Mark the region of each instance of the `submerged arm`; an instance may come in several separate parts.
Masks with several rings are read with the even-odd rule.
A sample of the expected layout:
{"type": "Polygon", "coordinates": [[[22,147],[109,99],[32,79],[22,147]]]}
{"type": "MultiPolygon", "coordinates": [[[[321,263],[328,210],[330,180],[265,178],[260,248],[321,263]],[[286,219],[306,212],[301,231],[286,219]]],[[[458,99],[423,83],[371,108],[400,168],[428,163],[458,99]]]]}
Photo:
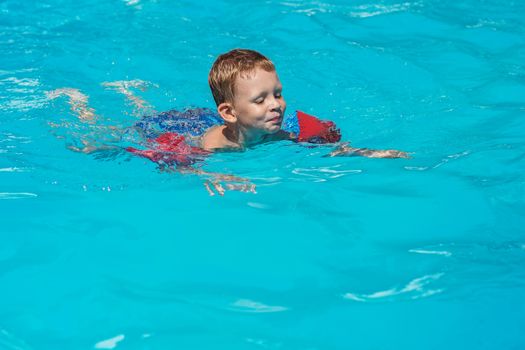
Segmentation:
{"type": "MultiPolygon", "coordinates": [[[[290,118],[288,128],[299,134],[296,141],[320,144],[327,144],[339,142],[341,138],[341,134],[339,128],[331,121],[324,121],[300,111],[296,111],[295,118],[290,118]]],[[[373,158],[411,158],[406,152],[395,150],[374,150],[366,148],[357,148],[351,147],[350,143],[343,143],[327,155],[327,157],[342,156],[361,156],[373,158]]]]}
{"type": "Polygon", "coordinates": [[[72,111],[76,114],[81,122],[94,123],[98,117],[95,113],[94,109],[88,106],[88,96],[84,94],[79,90],[74,88],[61,88],[46,92],[48,99],[52,100],[57,98],[61,96],[66,96],[70,99],[68,102],[72,111]]]}
{"type": "Polygon", "coordinates": [[[256,193],[256,184],[251,183],[249,179],[244,178],[229,174],[225,174],[212,172],[209,172],[189,166],[177,166],[176,168],[170,167],[168,169],[173,172],[178,172],[182,174],[192,174],[200,177],[205,178],[204,185],[210,196],[214,196],[216,191],[221,197],[227,190],[234,191],[247,192],[256,193]],[[226,189],[222,186],[222,182],[225,182],[226,189]]]}
{"type": "Polygon", "coordinates": [[[344,143],[338,147],[328,154],[327,156],[331,157],[340,156],[362,156],[372,158],[410,158],[409,154],[405,152],[397,150],[376,150],[365,148],[355,148],[350,145],[350,143],[344,143]]]}
{"type": "Polygon", "coordinates": [[[149,103],[140,97],[135,95],[131,89],[134,88],[144,91],[150,86],[157,87],[157,85],[146,81],[136,79],[134,80],[130,80],[107,82],[102,83],[103,86],[108,89],[111,89],[119,93],[123,94],[135,109],[133,114],[140,116],[153,113],[154,109],[149,103]]]}

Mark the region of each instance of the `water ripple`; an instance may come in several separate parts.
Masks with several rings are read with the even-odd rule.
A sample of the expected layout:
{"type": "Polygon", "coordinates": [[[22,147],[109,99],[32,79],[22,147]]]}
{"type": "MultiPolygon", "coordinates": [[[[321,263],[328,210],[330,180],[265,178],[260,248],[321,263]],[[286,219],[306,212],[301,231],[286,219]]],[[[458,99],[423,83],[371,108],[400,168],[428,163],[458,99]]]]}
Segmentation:
{"type": "Polygon", "coordinates": [[[421,6],[420,2],[413,3],[407,2],[402,3],[388,5],[378,4],[368,4],[364,5],[356,6],[354,11],[350,12],[349,15],[351,17],[360,18],[364,18],[387,14],[397,12],[405,11],[417,6],[421,6]]]}
{"type": "Polygon", "coordinates": [[[28,192],[15,192],[17,193],[11,192],[0,192],[0,200],[5,199],[17,199],[34,198],[38,196],[37,194],[28,192]]]}
{"type": "Polygon", "coordinates": [[[413,253],[422,254],[437,255],[441,255],[447,257],[453,256],[452,255],[452,253],[448,251],[427,250],[422,249],[410,249],[409,252],[413,253]]]}
{"type": "Polygon", "coordinates": [[[349,174],[358,174],[362,172],[362,170],[358,169],[341,170],[333,169],[339,166],[334,166],[330,167],[322,167],[300,168],[295,168],[291,173],[305,177],[313,178],[315,182],[323,182],[328,180],[326,179],[333,179],[345,176],[349,174]]]}
{"type": "Polygon", "coordinates": [[[439,161],[435,164],[431,166],[405,166],[404,169],[414,171],[425,171],[431,169],[435,169],[451,161],[470,155],[472,152],[468,150],[462,152],[450,155],[447,156],[439,161]]]}
{"type": "Polygon", "coordinates": [[[9,167],[5,168],[0,168],[0,172],[24,172],[28,170],[24,168],[12,167],[9,167]]]}
{"type": "Polygon", "coordinates": [[[2,349],[15,350],[31,350],[32,348],[22,340],[16,337],[15,336],[4,329],[0,328],[0,348],[2,349]]]}
{"type": "Polygon", "coordinates": [[[359,294],[348,292],[342,296],[346,299],[362,302],[373,301],[379,299],[391,297],[404,294],[412,294],[411,299],[416,299],[433,295],[442,292],[442,289],[428,289],[424,287],[440,278],[445,274],[441,273],[427,275],[413,280],[401,288],[392,288],[387,290],[375,292],[370,294],[359,294]]]}
{"type": "Polygon", "coordinates": [[[121,334],[109,339],[101,341],[97,343],[93,346],[97,349],[112,349],[116,347],[118,342],[119,342],[125,339],[125,337],[123,334],[121,334]]]}
{"type": "Polygon", "coordinates": [[[287,307],[279,306],[271,306],[258,302],[247,299],[240,299],[232,304],[233,308],[232,309],[236,311],[256,313],[269,313],[287,311],[288,309],[287,307]]]}

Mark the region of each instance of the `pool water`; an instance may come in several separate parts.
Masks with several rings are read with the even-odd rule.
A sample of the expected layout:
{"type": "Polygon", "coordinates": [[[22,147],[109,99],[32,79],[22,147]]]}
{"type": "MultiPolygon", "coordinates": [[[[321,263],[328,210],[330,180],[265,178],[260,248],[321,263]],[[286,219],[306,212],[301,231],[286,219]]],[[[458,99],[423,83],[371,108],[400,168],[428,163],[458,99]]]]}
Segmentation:
{"type": "Polygon", "coordinates": [[[9,0],[0,2],[0,349],[521,349],[525,347],[525,138],[525,3],[521,1],[294,1],[252,1],[174,2],[157,0],[24,2],[9,0]],[[133,90],[157,111],[193,106],[214,107],[206,76],[216,56],[236,46],[259,50],[275,61],[289,107],[335,121],[355,147],[404,150],[412,153],[412,159],[325,158],[331,146],[313,147],[284,142],[259,146],[244,153],[218,154],[206,160],[202,169],[248,177],[257,187],[257,194],[229,191],[223,196],[209,196],[200,177],[162,172],[149,160],[124,154],[81,154],[67,149],[84,135],[104,139],[98,126],[79,123],[64,97],[51,100],[45,92],[69,86],[84,92],[104,125],[131,126],[141,115],[122,95],[100,85],[105,82],[139,79],[153,84],[147,91],[133,90]]]}

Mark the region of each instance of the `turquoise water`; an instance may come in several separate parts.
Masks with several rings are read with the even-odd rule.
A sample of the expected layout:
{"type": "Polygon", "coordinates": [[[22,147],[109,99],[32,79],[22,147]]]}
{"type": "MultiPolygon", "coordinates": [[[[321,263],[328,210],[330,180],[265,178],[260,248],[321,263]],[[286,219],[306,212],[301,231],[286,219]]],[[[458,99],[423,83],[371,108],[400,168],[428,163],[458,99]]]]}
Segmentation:
{"type": "Polygon", "coordinates": [[[7,0],[0,3],[0,349],[524,349],[525,309],[525,175],[525,2],[489,1],[264,1],[173,2],[156,0],[45,2],[36,3],[7,0]],[[235,47],[247,47],[262,51],[276,63],[289,107],[335,121],[355,147],[394,148],[412,152],[413,159],[324,158],[331,148],[282,143],[261,146],[244,153],[214,155],[202,168],[249,178],[257,187],[257,194],[228,192],[222,197],[208,195],[199,177],[159,172],[152,162],[127,155],[87,155],[70,151],[66,146],[84,135],[103,138],[97,127],[79,123],[64,98],[49,100],[45,92],[64,87],[76,88],[89,96],[89,104],[101,117],[101,124],[128,126],[139,117],[123,96],[101,86],[102,82],[139,79],[156,85],[145,91],[133,91],[159,111],[190,106],[214,107],[207,83],[207,73],[216,55],[235,47]]]}

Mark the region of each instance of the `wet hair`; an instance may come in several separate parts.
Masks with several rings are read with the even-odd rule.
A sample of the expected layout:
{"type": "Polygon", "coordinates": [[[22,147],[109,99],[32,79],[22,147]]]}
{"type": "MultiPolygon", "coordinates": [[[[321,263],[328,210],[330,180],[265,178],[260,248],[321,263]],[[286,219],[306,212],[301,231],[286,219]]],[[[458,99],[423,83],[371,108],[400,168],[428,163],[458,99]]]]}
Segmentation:
{"type": "Polygon", "coordinates": [[[219,55],[213,64],[208,77],[208,81],[215,101],[217,106],[222,103],[227,102],[233,102],[236,77],[248,77],[258,68],[271,72],[275,71],[275,66],[269,59],[257,51],[246,49],[234,49],[226,53],[219,55]]]}

